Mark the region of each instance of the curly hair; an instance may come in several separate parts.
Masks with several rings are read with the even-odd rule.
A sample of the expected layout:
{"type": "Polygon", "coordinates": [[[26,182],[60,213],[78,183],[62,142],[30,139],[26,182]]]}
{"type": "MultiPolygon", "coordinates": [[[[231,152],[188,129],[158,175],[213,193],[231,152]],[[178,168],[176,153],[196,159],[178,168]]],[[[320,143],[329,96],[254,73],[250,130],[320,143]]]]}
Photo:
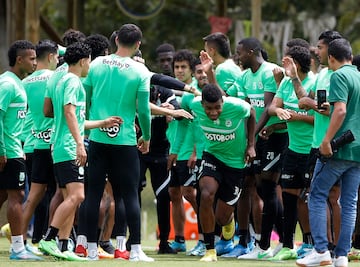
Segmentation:
{"type": "MultiPolygon", "coordinates": [[[[195,57],[191,51],[187,49],[182,49],[178,51],[177,51],[174,56],[173,60],[173,64],[176,62],[183,61],[187,61],[189,64],[190,68],[194,73],[195,69],[195,57]]],[[[174,65],[173,66],[174,68],[174,65]]]]}
{"type": "Polygon", "coordinates": [[[108,51],[110,47],[110,43],[108,39],[108,38],[103,35],[99,34],[94,34],[89,36],[85,39],[84,43],[90,46],[92,52],[91,53],[91,59],[93,60],[97,57],[106,55],[106,51],[108,51]]]}
{"type": "Polygon", "coordinates": [[[308,73],[310,70],[311,61],[311,57],[310,50],[302,46],[293,46],[288,50],[287,55],[289,56],[300,65],[300,68],[303,73],[308,73]]]}
{"type": "Polygon", "coordinates": [[[68,46],[65,53],[64,58],[65,62],[70,65],[74,65],[80,60],[84,58],[88,58],[91,54],[91,48],[86,44],[82,42],[77,42],[68,46]]]}

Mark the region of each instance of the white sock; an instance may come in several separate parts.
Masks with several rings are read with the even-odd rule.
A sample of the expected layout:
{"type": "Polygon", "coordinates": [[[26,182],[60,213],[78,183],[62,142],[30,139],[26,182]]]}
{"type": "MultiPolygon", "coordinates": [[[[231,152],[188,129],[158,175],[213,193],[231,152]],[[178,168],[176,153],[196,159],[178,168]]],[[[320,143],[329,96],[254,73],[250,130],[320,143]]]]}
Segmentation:
{"type": "Polygon", "coordinates": [[[12,250],[16,253],[17,253],[25,249],[23,238],[23,235],[19,235],[17,236],[11,236],[11,242],[12,250]]]}
{"type": "Polygon", "coordinates": [[[116,248],[120,250],[121,251],[125,251],[126,249],[126,237],[124,236],[116,236],[116,248]]]}
{"type": "Polygon", "coordinates": [[[139,252],[143,249],[141,249],[141,244],[135,244],[131,245],[131,251],[138,252],[139,252]]]}
{"type": "Polygon", "coordinates": [[[98,252],[98,247],[96,242],[89,242],[87,243],[88,247],[88,255],[91,257],[96,257],[96,256],[98,252]]]}
{"type": "Polygon", "coordinates": [[[86,248],[87,242],[87,237],[84,235],[79,235],[77,236],[76,245],[81,245],[86,248]]]}

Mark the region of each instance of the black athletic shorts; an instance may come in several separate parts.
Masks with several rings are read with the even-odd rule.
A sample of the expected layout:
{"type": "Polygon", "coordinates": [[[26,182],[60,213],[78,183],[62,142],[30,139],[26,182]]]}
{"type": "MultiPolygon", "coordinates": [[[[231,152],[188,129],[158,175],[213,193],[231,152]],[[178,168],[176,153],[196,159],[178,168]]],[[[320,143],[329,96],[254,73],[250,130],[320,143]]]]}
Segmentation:
{"type": "Polygon", "coordinates": [[[284,157],[283,164],[283,168],[281,174],[280,183],[282,188],[297,189],[301,189],[306,187],[306,179],[310,179],[309,166],[308,159],[309,161],[309,154],[305,154],[297,153],[289,149],[286,150],[284,157]]]}
{"type": "Polygon", "coordinates": [[[67,161],[56,163],[55,162],[54,167],[55,177],[60,188],[65,188],[66,184],[74,182],[84,183],[84,167],[80,167],[76,165],[75,160],[70,160],[72,161],[67,161]]]}
{"type": "Polygon", "coordinates": [[[236,204],[241,192],[244,178],[244,169],[233,168],[226,165],[210,153],[204,152],[203,155],[199,173],[200,181],[203,176],[208,176],[212,177],[218,182],[219,186],[216,196],[223,201],[232,206],[236,204]]]}
{"type": "Polygon", "coordinates": [[[194,186],[196,185],[198,172],[201,161],[199,160],[197,161],[194,169],[190,169],[187,165],[187,160],[176,161],[176,166],[173,166],[171,170],[171,176],[170,180],[169,187],[190,186],[194,186]]]}
{"type": "Polygon", "coordinates": [[[16,190],[20,190],[25,188],[26,176],[26,169],[25,160],[22,158],[11,158],[13,159],[8,159],[3,171],[1,172],[0,173],[0,190],[9,190],[7,189],[16,190]]]}
{"type": "Polygon", "coordinates": [[[32,165],[32,171],[31,182],[41,184],[51,184],[55,183],[54,170],[54,166],[50,149],[34,149],[32,165]]]}

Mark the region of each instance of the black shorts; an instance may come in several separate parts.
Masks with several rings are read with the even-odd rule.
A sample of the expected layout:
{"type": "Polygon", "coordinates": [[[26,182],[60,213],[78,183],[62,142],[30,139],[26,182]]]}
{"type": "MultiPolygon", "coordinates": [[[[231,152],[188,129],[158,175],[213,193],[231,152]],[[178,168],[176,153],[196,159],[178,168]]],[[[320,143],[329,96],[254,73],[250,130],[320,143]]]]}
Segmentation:
{"type": "Polygon", "coordinates": [[[306,187],[306,183],[307,179],[310,179],[309,166],[308,159],[309,161],[309,154],[305,154],[297,153],[289,149],[288,148],[284,156],[283,165],[280,181],[282,188],[297,189],[301,189],[306,187]]]}
{"type": "Polygon", "coordinates": [[[187,165],[187,160],[176,161],[176,166],[172,167],[171,172],[171,176],[169,186],[170,187],[191,186],[193,186],[192,187],[196,185],[198,172],[201,161],[199,160],[197,161],[194,169],[190,169],[187,165]]]}
{"type": "Polygon", "coordinates": [[[25,160],[22,158],[14,158],[10,159],[7,159],[7,162],[4,169],[0,174],[0,190],[21,190],[25,188],[26,176],[26,169],[25,160]]]}
{"type": "Polygon", "coordinates": [[[201,164],[199,174],[200,179],[205,176],[209,176],[214,178],[218,182],[219,186],[216,197],[221,200],[232,206],[236,204],[238,199],[240,196],[242,189],[244,177],[245,174],[244,169],[233,168],[226,165],[210,153],[204,152],[203,155],[201,164]]]}
{"type": "Polygon", "coordinates": [[[84,183],[84,167],[81,167],[77,166],[74,160],[70,160],[72,161],[67,161],[56,163],[54,165],[54,170],[56,179],[58,184],[60,188],[65,188],[68,183],[76,182],[83,183],[84,183]]]}
{"type": "Polygon", "coordinates": [[[31,182],[41,184],[54,184],[55,182],[54,171],[54,167],[50,149],[34,149],[32,165],[32,171],[31,182]]]}

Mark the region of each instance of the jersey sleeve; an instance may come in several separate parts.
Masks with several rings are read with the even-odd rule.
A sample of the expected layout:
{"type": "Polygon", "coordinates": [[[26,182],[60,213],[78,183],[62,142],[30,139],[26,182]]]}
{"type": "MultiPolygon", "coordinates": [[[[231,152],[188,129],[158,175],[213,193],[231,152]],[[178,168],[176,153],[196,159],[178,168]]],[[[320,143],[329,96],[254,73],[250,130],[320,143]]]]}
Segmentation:
{"type": "Polygon", "coordinates": [[[11,102],[14,97],[14,87],[12,83],[4,81],[6,82],[1,83],[0,86],[1,93],[0,96],[0,109],[6,112],[7,110],[7,109],[11,103],[11,102]]]}
{"type": "Polygon", "coordinates": [[[346,77],[340,73],[336,72],[334,72],[331,77],[330,80],[329,101],[330,103],[339,102],[347,103],[348,101],[348,93],[349,93],[347,89],[348,88],[347,81],[346,77]]]}

